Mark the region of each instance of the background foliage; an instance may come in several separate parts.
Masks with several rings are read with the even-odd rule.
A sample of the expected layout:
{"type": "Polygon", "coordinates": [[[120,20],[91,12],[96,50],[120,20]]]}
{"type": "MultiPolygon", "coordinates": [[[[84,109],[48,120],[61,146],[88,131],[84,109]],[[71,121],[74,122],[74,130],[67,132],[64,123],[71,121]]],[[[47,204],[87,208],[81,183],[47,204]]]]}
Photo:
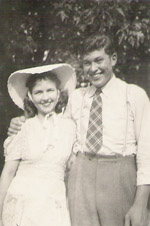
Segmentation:
{"type": "Polygon", "coordinates": [[[114,36],[116,48],[118,52],[118,63],[115,72],[117,76],[131,83],[137,84],[144,88],[150,96],[150,8],[150,4],[149,0],[76,0],[0,0],[0,72],[0,130],[1,144],[6,135],[7,127],[9,122],[12,117],[22,113],[11,101],[7,93],[7,79],[10,74],[16,70],[39,65],[62,62],[68,62],[76,69],[78,80],[78,86],[84,86],[88,84],[82,72],[82,45],[85,38],[94,33],[102,31],[110,33],[114,36]]]}

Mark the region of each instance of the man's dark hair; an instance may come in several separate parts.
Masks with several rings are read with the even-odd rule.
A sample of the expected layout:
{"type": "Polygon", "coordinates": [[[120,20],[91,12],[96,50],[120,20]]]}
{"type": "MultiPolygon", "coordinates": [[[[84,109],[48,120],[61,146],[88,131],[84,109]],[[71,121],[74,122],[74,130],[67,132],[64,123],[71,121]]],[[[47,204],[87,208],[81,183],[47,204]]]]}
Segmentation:
{"type": "Polygon", "coordinates": [[[104,48],[106,53],[111,56],[115,51],[116,53],[115,48],[115,46],[113,40],[113,39],[110,35],[102,34],[95,34],[97,35],[93,35],[89,37],[85,40],[84,45],[83,55],[89,54],[90,52],[104,48]]]}

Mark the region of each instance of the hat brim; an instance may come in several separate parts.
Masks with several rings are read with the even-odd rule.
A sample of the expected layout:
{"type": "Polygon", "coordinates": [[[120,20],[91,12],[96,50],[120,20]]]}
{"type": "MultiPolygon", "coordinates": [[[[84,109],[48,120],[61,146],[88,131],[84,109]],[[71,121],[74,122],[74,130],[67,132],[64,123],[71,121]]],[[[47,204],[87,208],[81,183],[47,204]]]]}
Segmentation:
{"type": "Polygon", "coordinates": [[[61,82],[61,89],[63,90],[67,90],[69,95],[75,89],[76,85],[76,77],[75,70],[68,64],[55,64],[51,65],[48,65],[37,67],[26,69],[20,70],[13,73],[9,76],[7,85],[8,87],[8,92],[10,96],[13,101],[19,108],[24,109],[24,104],[23,102],[27,92],[26,82],[29,76],[33,74],[40,74],[46,72],[53,71],[59,79],[61,82]]]}

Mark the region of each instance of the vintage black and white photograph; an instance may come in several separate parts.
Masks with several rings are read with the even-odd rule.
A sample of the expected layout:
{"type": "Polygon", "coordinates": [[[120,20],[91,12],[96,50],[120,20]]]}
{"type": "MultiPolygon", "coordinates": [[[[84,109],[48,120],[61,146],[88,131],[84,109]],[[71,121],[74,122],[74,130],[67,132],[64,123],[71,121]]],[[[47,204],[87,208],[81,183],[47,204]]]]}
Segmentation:
{"type": "Polygon", "coordinates": [[[150,226],[150,71],[150,0],[0,0],[0,226],[150,226]]]}

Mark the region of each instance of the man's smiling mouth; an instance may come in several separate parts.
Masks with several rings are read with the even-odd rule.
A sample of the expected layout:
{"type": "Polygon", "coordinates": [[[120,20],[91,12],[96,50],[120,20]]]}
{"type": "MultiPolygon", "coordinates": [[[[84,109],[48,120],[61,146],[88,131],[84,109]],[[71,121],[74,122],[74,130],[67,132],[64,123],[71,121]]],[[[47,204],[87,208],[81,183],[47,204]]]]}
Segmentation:
{"type": "Polygon", "coordinates": [[[102,78],[103,72],[100,72],[96,74],[89,76],[94,80],[96,80],[100,78],[101,76],[102,78]]]}

